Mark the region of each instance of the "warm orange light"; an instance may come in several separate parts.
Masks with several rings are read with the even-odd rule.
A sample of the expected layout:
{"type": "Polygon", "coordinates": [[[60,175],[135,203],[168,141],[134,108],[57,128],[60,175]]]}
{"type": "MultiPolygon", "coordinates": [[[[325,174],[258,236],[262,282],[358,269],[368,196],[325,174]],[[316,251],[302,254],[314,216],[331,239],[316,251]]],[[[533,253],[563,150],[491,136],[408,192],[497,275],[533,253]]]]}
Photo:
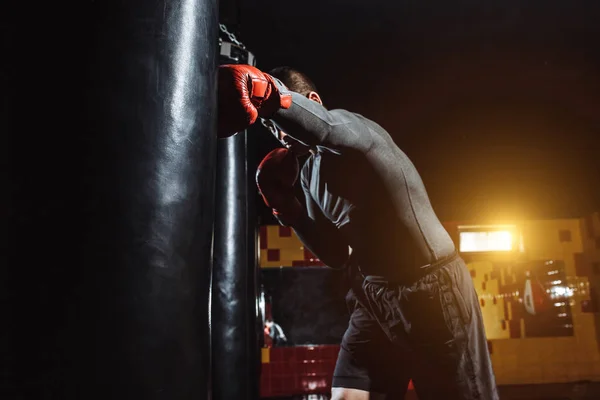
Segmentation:
{"type": "Polygon", "coordinates": [[[493,252],[512,251],[514,242],[512,232],[504,230],[495,230],[493,231],[472,231],[460,232],[460,252],[493,252]]]}

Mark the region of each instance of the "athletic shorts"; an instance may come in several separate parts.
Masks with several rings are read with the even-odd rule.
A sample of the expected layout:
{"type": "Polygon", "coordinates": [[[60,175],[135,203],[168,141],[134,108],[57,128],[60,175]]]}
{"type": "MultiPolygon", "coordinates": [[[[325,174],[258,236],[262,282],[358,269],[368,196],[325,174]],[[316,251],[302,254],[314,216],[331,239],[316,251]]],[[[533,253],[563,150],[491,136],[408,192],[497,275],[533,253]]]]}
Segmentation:
{"type": "Polygon", "coordinates": [[[409,285],[393,284],[377,277],[367,277],[357,292],[350,291],[346,299],[351,311],[350,323],[342,341],[333,379],[333,387],[360,389],[374,393],[389,394],[388,398],[402,399],[411,378],[419,400],[472,400],[476,399],[495,400],[498,396],[478,299],[471,277],[463,260],[456,253],[441,265],[429,268],[427,274],[409,285]]]}

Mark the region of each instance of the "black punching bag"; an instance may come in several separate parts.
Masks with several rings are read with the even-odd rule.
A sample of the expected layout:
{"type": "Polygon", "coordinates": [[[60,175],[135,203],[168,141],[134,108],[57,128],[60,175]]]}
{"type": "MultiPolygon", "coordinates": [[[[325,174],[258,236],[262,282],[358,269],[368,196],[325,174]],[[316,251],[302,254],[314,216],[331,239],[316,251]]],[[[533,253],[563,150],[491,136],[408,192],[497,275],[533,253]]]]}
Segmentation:
{"type": "MultiPolygon", "coordinates": [[[[214,262],[212,285],[212,314],[211,318],[213,359],[213,400],[253,400],[259,398],[259,383],[260,351],[256,328],[257,318],[256,306],[257,286],[257,220],[255,200],[257,188],[254,178],[256,167],[253,142],[257,132],[245,131],[218,141],[216,195],[217,199],[215,223],[214,262]]],[[[221,46],[221,63],[253,63],[253,56],[245,50],[224,41],[221,46]]]]}
{"type": "Polygon", "coordinates": [[[11,327],[9,365],[12,392],[19,398],[60,399],[135,399],[196,400],[209,398],[209,304],[216,151],[216,83],[218,48],[218,5],[216,0],[105,0],[46,4],[47,11],[32,5],[11,19],[16,22],[4,38],[15,41],[8,78],[11,83],[9,135],[11,139],[10,244],[11,248],[9,298],[12,310],[7,325],[11,327]]]}

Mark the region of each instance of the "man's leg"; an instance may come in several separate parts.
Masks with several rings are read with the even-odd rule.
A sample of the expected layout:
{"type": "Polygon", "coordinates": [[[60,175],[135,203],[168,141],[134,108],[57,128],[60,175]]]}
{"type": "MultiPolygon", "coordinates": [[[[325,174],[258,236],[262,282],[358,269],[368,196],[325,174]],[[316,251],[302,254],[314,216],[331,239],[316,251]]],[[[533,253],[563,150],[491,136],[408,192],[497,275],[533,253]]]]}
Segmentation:
{"type": "Polygon", "coordinates": [[[339,388],[334,387],[332,390],[332,395],[331,400],[385,400],[385,395],[381,394],[371,393],[367,391],[355,389],[339,388]]]}
{"type": "Polygon", "coordinates": [[[332,400],[386,400],[388,391],[395,394],[390,399],[403,399],[410,379],[406,370],[407,363],[399,360],[398,353],[386,337],[378,324],[363,307],[357,304],[351,317],[349,326],[343,338],[334,373],[332,389],[332,400]]]}
{"type": "Polygon", "coordinates": [[[413,299],[413,305],[418,304],[413,311],[411,335],[414,339],[416,358],[413,380],[419,400],[435,400],[443,398],[449,400],[498,400],[498,395],[479,304],[469,273],[463,261],[459,258],[427,277],[418,288],[417,293],[421,295],[413,299]]]}

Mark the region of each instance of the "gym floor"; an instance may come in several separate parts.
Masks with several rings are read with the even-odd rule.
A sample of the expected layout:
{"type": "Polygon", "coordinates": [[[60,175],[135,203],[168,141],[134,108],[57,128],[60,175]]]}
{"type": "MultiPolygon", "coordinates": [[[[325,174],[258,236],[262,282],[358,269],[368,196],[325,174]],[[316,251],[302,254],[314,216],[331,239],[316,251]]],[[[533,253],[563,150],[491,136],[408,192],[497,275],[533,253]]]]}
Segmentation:
{"type": "MultiPolygon", "coordinates": [[[[508,385],[499,387],[500,399],[505,400],[596,400],[600,399],[600,382],[575,382],[571,383],[564,383],[533,385],[508,385]]],[[[262,400],[329,400],[329,395],[303,395],[305,396],[283,397],[273,397],[261,399],[262,400]]],[[[417,400],[413,393],[409,393],[404,400],[417,400]]]]}

